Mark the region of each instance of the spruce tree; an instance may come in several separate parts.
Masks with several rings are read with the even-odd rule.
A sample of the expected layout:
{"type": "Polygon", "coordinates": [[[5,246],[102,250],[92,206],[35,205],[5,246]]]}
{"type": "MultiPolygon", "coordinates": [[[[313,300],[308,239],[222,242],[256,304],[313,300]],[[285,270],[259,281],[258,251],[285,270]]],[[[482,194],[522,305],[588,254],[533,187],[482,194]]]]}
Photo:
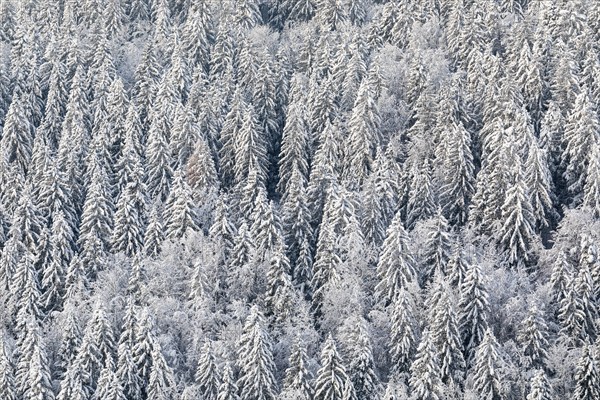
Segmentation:
{"type": "Polygon", "coordinates": [[[592,146],[588,168],[586,181],[584,186],[583,199],[583,206],[589,207],[592,213],[596,218],[600,217],[600,140],[597,140],[597,143],[592,146]]]}
{"type": "Polygon", "coordinates": [[[313,398],[314,392],[311,381],[312,381],[312,375],[307,367],[307,356],[305,347],[302,344],[299,339],[296,339],[292,348],[289,359],[289,366],[286,371],[283,388],[283,392],[299,393],[300,397],[300,400],[309,400],[313,398]]]}
{"type": "Polygon", "coordinates": [[[481,270],[478,264],[473,264],[470,267],[460,289],[459,313],[461,334],[467,363],[470,364],[473,358],[475,350],[484,338],[485,333],[488,328],[488,321],[489,307],[488,292],[482,280],[481,270]]]}
{"type": "Polygon", "coordinates": [[[436,400],[441,398],[442,394],[442,382],[434,342],[429,330],[425,330],[423,334],[410,370],[411,374],[409,382],[412,393],[415,398],[425,400],[436,400]]]}
{"type": "Polygon", "coordinates": [[[240,340],[240,345],[238,353],[238,363],[240,370],[238,385],[240,389],[240,400],[264,400],[275,399],[277,385],[274,377],[275,367],[273,360],[271,339],[265,325],[264,318],[257,306],[253,306],[246,320],[240,340]]]}
{"type": "Polygon", "coordinates": [[[391,317],[391,329],[389,346],[392,364],[392,370],[401,373],[408,372],[414,353],[416,345],[417,324],[416,317],[416,313],[413,295],[404,288],[400,288],[392,304],[391,317]]]}
{"type": "Polygon", "coordinates": [[[208,400],[217,400],[217,398],[219,387],[219,383],[221,380],[219,371],[216,364],[211,342],[207,340],[204,345],[203,345],[195,374],[195,381],[198,388],[198,392],[203,399],[208,400]]]}
{"type": "Polygon", "coordinates": [[[7,339],[2,336],[0,359],[0,395],[3,399],[10,400],[17,400],[17,391],[15,383],[15,369],[12,357],[11,351],[8,346],[7,339]]]}
{"type": "Polygon", "coordinates": [[[232,375],[232,371],[230,365],[226,364],[222,374],[222,382],[219,389],[217,400],[239,400],[240,398],[237,393],[238,393],[238,389],[232,375]]]}
{"type": "Polygon", "coordinates": [[[502,398],[502,378],[499,374],[500,368],[500,360],[498,352],[499,345],[492,331],[488,328],[485,333],[483,339],[475,352],[473,369],[474,377],[474,386],[477,393],[483,398],[496,400],[502,398]]]}
{"type": "Polygon", "coordinates": [[[545,372],[542,370],[538,370],[534,376],[531,382],[531,387],[526,399],[527,400],[550,400],[554,398],[553,395],[552,387],[545,372]]]}
{"type": "Polygon", "coordinates": [[[349,333],[350,349],[349,353],[351,358],[348,368],[348,374],[354,388],[355,394],[358,399],[375,400],[379,399],[379,379],[375,371],[375,365],[372,352],[372,346],[365,320],[360,318],[349,333]]]}
{"type": "Polygon", "coordinates": [[[161,348],[158,342],[154,342],[152,347],[151,358],[152,362],[147,387],[147,392],[148,398],[159,400],[174,400],[177,390],[174,373],[170,366],[167,363],[162,353],[161,348]]]}
{"type": "Polygon", "coordinates": [[[348,376],[342,360],[337,351],[336,344],[330,333],[324,345],[321,354],[321,366],[318,371],[315,381],[315,389],[314,400],[350,400],[356,398],[353,392],[352,382],[348,376]],[[347,396],[349,392],[352,396],[347,396]]]}
{"type": "Polygon", "coordinates": [[[379,282],[375,289],[377,298],[385,304],[388,304],[396,299],[397,294],[402,288],[406,289],[411,282],[416,282],[416,275],[415,262],[409,248],[409,238],[407,233],[402,225],[401,215],[398,211],[387,231],[387,235],[383,244],[377,267],[377,271],[379,282]]]}
{"type": "Polygon", "coordinates": [[[423,280],[427,283],[435,274],[440,273],[445,276],[447,269],[447,265],[450,259],[451,239],[447,220],[439,210],[437,214],[434,218],[432,226],[428,229],[423,258],[423,280]]]}
{"type": "Polygon", "coordinates": [[[599,366],[597,350],[595,345],[585,344],[582,349],[581,355],[577,363],[575,370],[575,389],[573,399],[580,400],[589,400],[598,398],[600,395],[600,387],[598,383],[600,379],[600,366],[599,366]]]}
{"type": "Polygon", "coordinates": [[[196,209],[192,201],[192,194],[189,186],[185,179],[182,171],[178,170],[175,174],[172,187],[165,206],[164,219],[165,217],[165,236],[168,238],[179,238],[183,236],[188,229],[198,230],[198,218],[196,214],[196,209]]]}
{"type": "Polygon", "coordinates": [[[534,304],[530,309],[527,319],[524,322],[521,330],[519,336],[524,355],[527,361],[527,366],[535,368],[544,368],[547,360],[548,354],[546,349],[549,347],[548,336],[548,328],[544,319],[543,313],[534,304]]]}

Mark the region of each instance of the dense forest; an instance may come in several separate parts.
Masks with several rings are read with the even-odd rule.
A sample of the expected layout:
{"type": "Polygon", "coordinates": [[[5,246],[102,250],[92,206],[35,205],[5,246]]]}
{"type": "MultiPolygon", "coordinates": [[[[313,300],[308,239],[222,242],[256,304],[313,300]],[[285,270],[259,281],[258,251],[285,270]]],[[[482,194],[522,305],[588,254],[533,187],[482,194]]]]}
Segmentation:
{"type": "Polygon", "coordinates": [[[0,0],[0,400],[600,400],[600,57],[600,1],[587,0],[0,0]]]}

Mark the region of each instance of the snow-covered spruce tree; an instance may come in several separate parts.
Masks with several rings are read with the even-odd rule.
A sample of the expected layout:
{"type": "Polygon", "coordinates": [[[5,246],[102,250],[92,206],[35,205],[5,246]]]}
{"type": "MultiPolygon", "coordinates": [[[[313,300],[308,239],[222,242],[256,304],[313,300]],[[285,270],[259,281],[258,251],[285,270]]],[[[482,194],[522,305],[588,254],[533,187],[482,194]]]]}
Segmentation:
{"type": "Polygon", "coordinates": [[[314,392],[312,385],[312,375],[309,370],[307,364],[307,356],[306,349],[300,341],[300,339],[296,339],[292,348],[289,359],[289,366],[286,371],[282,393],[298,393],[300,397],[298,400],[309,400],[313,398],[314,392]]]}
{"type": "Polygon", "coordinates": [[[439,209],[437,214],[433,220],[432,226],[428,227],[427,237],[424,248],[424,252],[422,256],[423,260],[422,281],[427,283],[436,273],[446,274],[447,266],[450,257],[451,245],[451,238],[449,230],[448,222],[439,209]]]}
{"type": "Polygon", "coordinates": [[[567,184],[569,193],[578,204],[583,194],[583,188],[587,178],[587,171],[590,160],[590,156],[593,144],[599,140],[600,132],[600,123],[592,103],[591,102],[587,88],[583,88],[577,96],[574,106],[566,117],[564,134],[565,148],[563,161],[565,170],[564,177],[567,184]]]}
{"type": "Polygon", "coordinates": [[[219,188],[220,184],[218,177],[214,159],[206,139],[200,137],[193,146],[193,151],[186,163],[185,169],[187,180],[192,190],[194,198],[199,200],[203,199],[206,195],[219,188]]]}
{"type": "Polygon", "coordinates": [[[537,368],[544,368],[548,357],[547,349],[549,346],[548,335],[549,337],[548,329],[543,313],[536,305],[531,305],[528,315],[519,333],[519,338],[528,367],[537,368]]]}
{"type": "Polygon", "coordinates": [[[347,333],[347,340],[349,344],[348,354],[351,361],[348,366],[348,374],[352,383],[357,399],[375,400],[379,399],[380,384],[379,379],[375,371],[375,365],[373,357],[372,345],[367,328],[366,321],[362,318],[355,319],[351,317],[349,321],[353,325],[347,333]]]}
{"type": "Polygon", "coordinates": [[[158,346],[153,330],[153,323],[147,309],[144,309],[141,314],[137,322],[135,333],[135,343],[132,350],[133,355],[133,359],[137,367],[138,375],[140,382],[140,386],[142,389],[142,398],[146,395],[153,362],[153,350],[155,346],[158,346]]]}
{"type": "Polygon", "coordinates": [[[440,287],[441,291],[432,314],[433,316],[430,326],[431,337],[435,346],[440,370],[440,377],[445,384],[461,384],[464,378],[464,373],[466,368],[460,334],[458,317],[449,290],[444,282],[440,287]]]}
{"type": "Polygon", "coordinates": [[[494,400],[503,398],[502,391],[502,376],[499,375],[500,371],[500,357],[498,353],[499,345],[492,331],[488,327],[482,341],[477,348],[474,358],[473,370],[474,388],[481,398],[491,399],[494,400]]]}
{"type": "Polygon", "coordinates": [[[223,370],[222,377],[222,381],[219,387],[218,395],[216,400],[239,400],[240,398],[237,393],[238,393],[238,388],[233,377],[231,366],[228,364],[226,364],[223,370]]]}
{"type": "Polygon", "coordinates": [[[28,118],[26,100],[22,95],[13,99],[6,115],[6,118],[3,124],[2,137],[0,140],[0,153],[3,163],[16,165],[20,174],[24,176],[28,169],[32,151],[34,138],[31,123],[28,118]]]}
{"type": "Polygon", "coordinates": [[[474,262],[469,268],[460,289],[459,313],[461,334],[467,363],[471,364],[476,349],[484,338],[485,333],[488,328],[488,321],[489,307],[488,292],[484,284],[480,266],[474,262]]]}
{"type": "Polygon", "coordinates": [[[439,362],[437,357],[433,338],[427,328],[423,333],[413,362],[410,369],[410,378],[409,382],[412,393],[415,398],[425,400],[436,400],[441,398],[443,390],[440,371],[439,362]]]}
{"type": "Polygon", "coordinates": [[[171,367],[167,363],[164,357],[160,346],[158,342],[154,342],[152,348],[151,357],[152,363],[147,386],[146,386],[148,398],[159,400],[174,400],[177,392],[177,388],[174,373],[171,367]]]}
{"type": "Polygon", "coordinates": [[[283,245],[281,244],[273,249],[267,274],[267,289],[265,299],[266,307],[268,311],[267,315],[275,322],[281,323],[287,320],[293,315],[295,294],[290,275],[290,264],[283,245]]]}
{"type": "Polygon", "coordinates": [[[596,218],[600,217],[600,137],[594,145],[593,144],[589,157],[590,157],[589,162],[586,181],[584,186],[583,199],[583,206],[589,207],[592,213],[596,218]]]}
{"type": "Polygon", "coordinates": [[[235,139],[235,176],[236,182],[243,182],[248,175],[251,169],[255,169],[257,173],[258,181],[265,185],[267,179],[268,167],[267,143],[264,132],[258,123],[256,115],[252,106],[248,106],[244,114],[241,127],[235,139]]]}
{"type": "Polygon", "coordinates": [[[136,320],[134,314],[137,310],[133,307],[133,297],[129,297],[128,303],[125,314],[117,351],[116,376],[121,386],[123,392],[128,399],[137,400],[141,398],[142,389],[141,382],[137,366],[133,357],[133,349],[136,334],[135,329],[136,320]]]}
{"type": "Polygon", "coordinates": [[[346,369],[342,360],[337,351],[336,344],[330,333],[324,345],[321,354],[321,365],[317,373],[314,385],[315,389],[314,400],[351,400],[356,399],[351,381],[347,374],[346,369]]]}
{"type": "Polygon", "coordinates": [[[398,212],[387,231],[386,237],[383,243],[377,267],[377,271],[379,282],[375,289],[376,294],[379,300],[385,304],[389,304],[396,299],[397,294],[402,288],[406,289],[410,283],[417,281],[415,265],[415,261],[409,248],[409,237],[403,226],[400,212],[398,212]]]}
{"type": "Polygon", "coordinates": [[[598,359],[598,351],[595,345],[587,344],[582,347],[581,355],[577,363],[575,371],[575,390],[573,395],[573,399],[578,400],[590,400],[598,398],[600,395],[600,388],[599,384],[600,376],[600,367],[598,359]]]}
{"type": "Polygon", "coordinates": [[[198,394],[204,399],[209,400],[217,400],[218,392],[221,379],[219,370],[218,370],[211,342],[207,340],[202,347],[195,374],[195,381],[197,385],[198,394]]]}
{"type": "Polygon", "coordinates": [[[0,358],[0,395],[3,399],[10,400],[17,400],[17,392],[15,380],[15,368],[11,352],[7,340],[3,335],[2,339],[0,358]]]}
{"type": "Polygon", "coordinates": [[[126,255],[131,256],[138,253],[143,248],[143,244],[145,225],[145,211],[147,207],[146,200],[144,196],[144,190],[142,181],[127,183],[116,204],[116,210],[114,218],[114,226],[111,239],[113,253],[123,251],[126,255]]]}
{"type": "Polygon", "coordinates": [[[526,400],[549,400],[553,399],[553,392],[552,387],[545,372],[542,370],[538,370],[534,376],[531,382],[531,386],[526,400]]]}
{"type": "Polygon", "coordinates": [[[240,341],[238,353],[238,365],[240,369],[239,378],[237,384],[240,389],[240,400],[272,400],[276,399],[277,384],[274,377],[275,367],[273,360],[271,339],[266,327],[263,316],[256,305],[251,308],[250,313],[246,320],[240,341]]]}
{"type": "Polygon", "coordinates": [[[431,165],[429,158],[425,158],[420,166],[415,161],[411,173],[411,177],[409,185],[410,189],[408,196],[408,201],[406,207],[406,222],[407,228],[412,229],[417,221],[426,219],[434,215],[435,211],[435,200],[432,185],[433,187],[431,165]]]}
{"type": "Polygon", "coordinates": [[[172,187],[166,202],[164,214],[165,224],[165,236],[168,238],[181,238],[189,229],[198,230],[198,217],[196,214],[196,208],[192,201],[192,195],[191,190],[184,176],[183,171],[177,170],[174,177],[172,187]]]}
{"type": "Polygon", "coordinates": [[[144,245],[143,250],[145,254],[151,257],[157,257],[161,250],[161,246],[165,236],[162,212],[159,202],[155,202],[150,211],[149,215],[148,224],[145,231],[143,241],[144,245]]]}
{"type": "Polygon", "coordinates": [[[402,287],[399,290],[391,306],[391,328],[389,346],[392,364],[392,371],[399,373],[404,373],[408,372],[416,348],[417,336],[417,323],[414,297],[407,289],[402,287]]]}

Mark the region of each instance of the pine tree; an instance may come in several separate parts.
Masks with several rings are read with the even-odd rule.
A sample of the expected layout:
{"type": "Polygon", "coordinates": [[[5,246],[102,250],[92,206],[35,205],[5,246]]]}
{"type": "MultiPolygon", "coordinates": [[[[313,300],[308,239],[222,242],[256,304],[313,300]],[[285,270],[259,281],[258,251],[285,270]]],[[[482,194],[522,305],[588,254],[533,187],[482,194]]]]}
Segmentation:
{"type": "Polygon", "coordinates": [[[542,370],[538,370],[534,376],[531,383],[531,388],[528,395],[526,400],[550,400],[553,398],[552,387],[545,372],[542,370]]]}
{"type": "Polygon", "coordinates": [[[403,286],[398,292],[392,304],[391,329],[389,346],[392,364],[392,370],[396,371],[400,373],[408,371],[414,354],[416,343],[416,330],[417,326],[415,305],[413,296],[403,286]]]}
{"type": "Polygon", "coordinates": [[[409,242],[409,238],[407,233],[402,225],[401,215],[398,211],[387,231],[386,239],[384,240],[377,267],[377,272],[379,280],[375,290],[378,299],[386,305],[394,301],[398,293],[402,288],[406,289],[411,282],[416,282],[416,275],[415,262],[408,246],[409,242]]]}
{"type": "Polygon", "coordinates": [[[198,386],[198,391],[204,400],[217,400],[218,392],[219,390],[220,374],[215,362],[215,358],[213,352],[211,342],[207,340],[202,348],[195,375],[195,381],[198,386]]]}
{"type": "Polygon", "coordinates": [[[600,395],[600,387],[598,383],[600,379],[600,366],[599,366],[597,350],[595,345],[585,344],[582,349],[581,355],[577,363],[575,370],[575,389],[573,399],[578,400],[588,400],[597,399],[600,395]]]}
{"type": "Polygon", "coordinates": [[[409,382],[413,394],[417,399],[430,400],[436,400],[441,398],[442,394],[442,383],[440,375],[439,367],[434,344],[429,330],[424,331],[414,361],[411,366],[411,374],[409,382]]]}
{"type": "Polygon", "coordinates": [[[548,337],[548,328],[544,320],[543,313],[534,305],[530,308],[528,317],[524,322],[519,337],[528,366],[535,368],[541,368],[545,367],[548,355],[546,350],[549,346],[548,337]]]}
{"type": "Polygon", "coordinates": [[[294,344],[289,359],[289,366],[286,371],[284,383],[284,392],[295,392],[300,394],[300,400],[309,400],[313,398],[314,392],[311,384],[312,376],[307,367],[307,356],[305,347],[302,344],[298,338],[294,344]]]}
{"type": "Polygon", "coordinates": [[[315,382],[315,391],[314,400],[338,400],[355,399],[352,383],[346,372],[342,359],[338,354],[335,342],[330,333],[324,345],[321,354],[321,366],[318,371],[315,382]],[[350,392],[352,396],[346,397],[350,392]]]}
{"type": "Polygon", "coordinates": [[[264,318],[257,306],[253,306],[246,320],[240,341],[240,345],[238,353],[238,363],[240,370],[240,375],[238,381],[238,385],[240,389],[240,398],[243,400],[264,400],[275,399],[275,395],[277,388],[274,376],[275,366],[273,360],[271,338],[265,327],[264,318]]]}
{"type": "Polygon", "coordinates": [[[469,365],[473,358],[475,350],[484,338],[485,332],[488,327],[488,320],[489,308],[488,293],[482,281],[481,268],[476,264],[472,264],[468,270],[460,290],[459,312],[460,318],[460,327],[466,359],[469,365]]]}
{"type": "Polygon", "coordinates": [[[499,345],[491,329],[487,329],[484,336],[475,353],[473,369],[474,377],[474,387],[477,393],[483,398],[496,400],[502,398],[502,378],[499,374],[500,361],[498,351],[499,345]]]}

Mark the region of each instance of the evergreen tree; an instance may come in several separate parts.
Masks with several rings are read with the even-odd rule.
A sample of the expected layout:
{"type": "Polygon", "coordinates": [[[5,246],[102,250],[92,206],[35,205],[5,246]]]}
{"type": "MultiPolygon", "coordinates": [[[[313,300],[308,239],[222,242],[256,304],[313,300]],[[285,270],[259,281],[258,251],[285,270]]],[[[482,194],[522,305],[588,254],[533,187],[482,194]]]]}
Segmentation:
{"type": "Polygon", "coordinates": [[[20,174],[24,176],[28,169],[33,147],[33,135],[31,123],[27,114],[26,101],[21,94],[15,97],[10,104],[3,125],[2,136],[0,140],[0,154],[2,158],[3,164],[15,164],[20,174]]]}
{"type": "Polygon", "coordinates": [[[351,360],[348,369],[348,373],[354,389],[356,397],[360,399],[368,399],[375,400],[379,399],[379,379],[375,371],[375,368],[372,351],[372,346],[364,319],[360,318],[350,332],[351,360]]]}
{"type": "Polygon", "coordinates": [[[174,400],[177,390],[174,373],[170,366],[167,363],[162,353],[159,343],[154,341],[152,348],[151,357],[152,362],[147,387],[148,398],[159,400],[174,400]]]}
{"type": "Polygon", "coordinates": [[[592,213],[596,218],[600,217],[600,140],[591,149],[586,181],[584,188],[583,205],[590,208],[592,213]]]}
{"type": "Polygon", "coordinates": [[[548,355],[546,350],[549,346],[548,339],[548,328],[544,320],[542,312],[534,305],[530,308],[528,317],[524,322],[519,336],[528,367],[541,368],[545,367],[548,355]]]}
{"type": "Polygon", "coordinates": [[[411,366],[411,376],[409,382],[413,394],[417,399],[430,400],[436,400],[441,398],[442,392],[440,372],[434,344],[430,332],[426,329],[422,336],[421,341],[418,347],[415,359],[411,366]]]}
{"type": "Polygon", "coordinates": [[[196,211],[194,204],[192,202],[192,197],[191,190],[183,175],[183,171],[179,170],[175,174],[172,188],[166,203],[164,216],[165,220],[165,236],[168,238],[179,238],[183,236],[188,229],[197,230],[198,226],[196,211]]]}
{"type": "Polygon", "coordinates": [[[15,375],[14,366],[10,349],[8,347],[7,339],[3,337],[1,345],[2,350],[0,354],[0,395],[3,399],[10,400],[17,400],[17,392],[15,382],[15,375]]]}
{"type": "Polygon", "coordinates": [[[391,318],[391,329],[389,346],[392,363],[392,369],[400,373],[408,371],[414,354],[416,343],[417,326],[415,306],[413,296],[404,288],[400,288],[394,300],[391,318]]]}
{"type": "Polygon", "coordinates": [[[596,143],[600,134],[600,123],[589,97],[588,91],[585,87],[577,96],[574,106],[566,118],[564,136],[566,147],[564,153],[565,154],[564,163],[565,171],[564,176],[570,193],[576,201],[580,199],[582,195],[583,187],[587,178],[587,171],[590,160],[590,152],[594,143],[596,143]]]}
{"type": "Polygon", "coordinates": [[[432,189],[432,173],[429,159],[426,157],[421,166],[417,166],[416,163],[411,171],[410,190],[408,196],[408,200],[406,208],[406,224],[409,229],[412,229],[417,221],[429,218],[435,213],[435,204],[432,189]]]}
{"type": "Polygon", "coordinates": [[[600,395],[600,388],[597,381],[600,379],[600,372],[598,364],[598,358],[596,346],[587,344],[583,346],[581,355],[577,363],[575,371],[575,390],[573,398],[577,400],[589,400],[598,398],[600,395]]]}
{"type": "Polygon", "coordinates": [[[251,106],[250,105],[244,115],[242,124],[237,136],[235,139],[236,143],[235,150],[235,176],[237,182],[243,182],[248,175],[251,169],[255,169],[258,177],[258,181],[264,184],[266,181],[268,168],[267,147],[267,143],[265,139],[264,133],[258,123],[255,112],[251,106]]]}
{"type": "Polygon", "coordinates": [[[475,353],[473,369],[474,377],[474,386],[477,393],[483,398],[495,400],[502,398],[502,378],[499,374],[500,361],[498,351],[499,345],[491,329],[487,329],[484,336],[475,353]]]}
{"type": "Polygon", "coordinates": [[[220,375],[216,365],[211,343],[210,341],[206,341],[202,348],[195,375],[195,380],[198,387],[198,391],[202,398],[208,400],[217,400],[218,393],[219,389],[220,375]]]}
{"type": "Polygon", "coordinates": [[[238,381],[238,385],[240,389],[240,398],[243,400],[262,400],[275,399],[275,395],[277,388],[274,376],[275,366],[273,360],[271,338],[265,327],[264,318],[257,306],[253,306],[246,320],[240,341],[240,345],[238,353],[238,362],[240,370],[240,375],[238,381]]]}
{"type": "Polygon", "coordinates": [[[440,210],[434,219],[433,224],[428,230],[423,257],[423,281],[429,281],[436,273],[446,274],[448,264],[450,257],[451,243],[451,239],[449,231],[448,222],[441,212],[440,210]]]}
{"type": "Polygon", "coordinates": [[[352,383],[346,372],[343,362],[337,351],[336,343],[330,334],[325,342],[321,354],[321,366],[318,371],[315,382],[315,391],[314,400],[338,400],[355,399],[352,383]],[[352,395],[348,396],[349,392],[352,395]]]}
{"type": "Polygon", "coordinates": [[[416,282],[416,277],[415,262],[408,247],[409,243],[409,237],[402,225],[401,214],[398,211],[387,231],[386,239],[384,240],[377,267],[377,271],[379,282],[375,289],[377,297],[386,305],[394,301],[398,293],[402,288],[406,289],[411,282],[416,282]]]}
{"type": "Polygon", "coordinates": [[[463,339],[463,344],[466,356],[465,358],[469,364],[473,358],[475,350],[484,338],[485,332],[488,327],[488,321],[489,307],[488,292],[483,283],[480,268],[477,264],[472,264],[468,270],[460,290],[459,312],[461,335],[463,339]]]}
{"type": "Polygon", "coordinates": [[[139,181],[137,182],[132,182],[126,185],[117,202],[114,223],[111,240],[113,252],[123,251],[126,255],[131,256],[138,253],[142,248],[145,223],[145,217],[146,201],[144,194],[143,183],[139,181]]]}
{"type": "Polygon", "coordinates": [[[531,383],[531,388],[527,396],[527,400],[550,400],[553,398],[552,387],[545,372],[542,370],[538,370],[534,376],[531,383]]]}
{"type": "Polygon", "coordinates": [[[529,153],[525,165],[525,182],[528,189],[536,229],[548,227],[550,223],[556,220],[558,216],[553,206],[554,201],[553,186],[547,160],[547,153],[538,147],[536,140],[529,144],[529,153]]]}
{"type": "Polygon", "coordinates": [[[222,382],[219,389],[217,400],[238,400],[241,398],[237,395],[238,389],[233,378],[231,368],[229,364],[226,364],[222,374],[222,382]]]}
{"type": "Polygon", "coordinates": [[[306,350],[301,343],[299,339],[297,339],[294,344],[289,359],[289,366],[286,371],[284,383],[284,393],[286,391],[299,393],[300,397],[300,400],[309,400],[313,398],[314,392],[311,384],[312,376],[307,366],[307,357],[306,350]]]}

